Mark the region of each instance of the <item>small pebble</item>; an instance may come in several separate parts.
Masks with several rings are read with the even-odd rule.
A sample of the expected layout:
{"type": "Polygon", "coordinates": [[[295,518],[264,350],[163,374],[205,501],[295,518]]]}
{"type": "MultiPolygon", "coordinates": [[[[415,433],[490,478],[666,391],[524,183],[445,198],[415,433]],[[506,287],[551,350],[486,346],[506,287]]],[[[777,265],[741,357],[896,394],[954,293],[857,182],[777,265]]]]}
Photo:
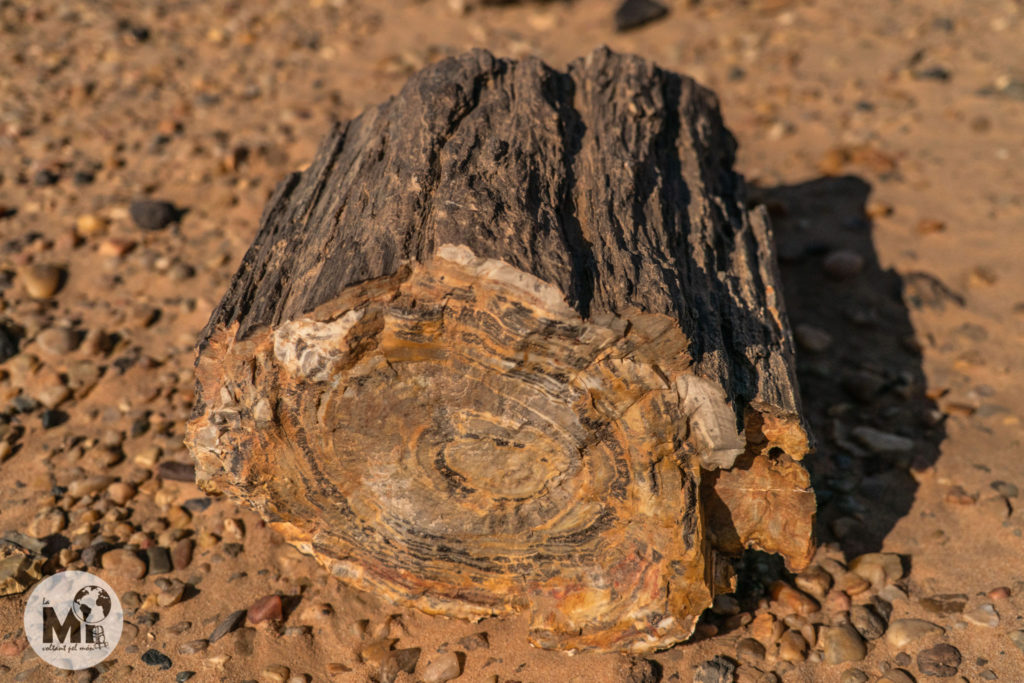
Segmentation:
{"type": "Polygon", "coordinates": [[[873,640],[879,638],[885,633],[886,627],[884,621],[869,607],[862,605],[854,605],[850,611],[850,619],[851,623],[861,636],[868,640],[873,640]]]}
{"type": "Polygon", "coordinates": [[[147,569],[146,563],[132,551],[124,548],[118,548],[103,553],[101,560],[102,568],[114,575],[134,579],[141,579],[146,575],[147,569]]]}
{"type": "Polygon", "coordinates": [[[896,650],[900,650],[912,642],[934,635],[939,635],[945,632],[943,628],[931,622],[919,619],[901,619],[891,622],[885,636],[887,643],[896,650]]]}
{"type": "Polygon", "coordinates": [[[693,679],[693,683],[733,683],[735,679],[736,668],[736,664],[726,657],[721,656],[717,656],[702,663],[695,668],[693,679]]]}
{"type": "Polygon", "coordinates": [[[237,610],[229,615],[223,620],[218,625],[211,634],[208,640],[211,643],[215,643],[224,636],[240,627],[246,618],[247,610],[237,610]]]}
{"type": "Polygon", "coordinates": [[[862,445],[875,453],[897,453],[908,452],[914,449],[915,445],[913,440],[905,437],[875,429],[867,426],[857,426],[850,431],[851,436],[862,445]]]}
{"type": "Polygon", "coordinates": [[[130,484],[123,482],[112,482],[107,489],[107,494],[108,498],[121,507],[130,500],[135,494],[135,487],[130,484]]]}
{"type": "Polygon", "coordinates": [[[820,609],[819,603],[809,596],[781,581],[775,581],[770,588],[770,594],[773,601],[798,614],[805,615],[813,613],[820,609]]]}
{"type": "Polygon", "coordinates": [[[150,649],[143,654],[141,660],[146,664],[150,666],[156,666],[160,670],[166,670],[172,668],[172,662],[170,658],[155,649],[150,649]]]}
{"type": "Polygon", "coordinates": [[[807,642],[800,633],[789,629],[782,637],[779,642],[779,648],[778,655],[781,660],[791,662],[801,662],[805,659],[808,646],[807,642]]]}
{"type": "Polygon", "coordinates": [[[848,624],[841,625],[824,629],[822,639],[824,644],[825,662],[829,664],[838,664],[846,662],[853,662],[863,660],[867,653],[867,648],[862,638],[853,627],[848,624]]]}
{"type": "Polygon", "coordinates": [[[740,609],[739,603],[734,596],[728,595],[719,595],[714,598],[712,606],[712,613],[724,616],[731,616],[739,613],[740,609]]]}
{"type": "Polygon", "coordinates": [[[170,556],[166,548],[158,546],[150,546],[146,551],[149,563],[149,575],[156,575],[169,573],[172,568],[170,556]]]}
{"type": "Polygon", "coordinates": [[[963,613],[963,618],[967,621],[975,625],[994,628],[998,625],[1000,620],[999,615],[994,606],[989,603],[984,603],[963,613]]]}
{"type": "Polygon", "coordinates": [[[654,0],[624,0],[617,9],[614,17],[616,30],[621,32],[636,28],[660,18],[667,14],[668,10],[666,6],[654,0]]]}
{"type": "Polygon", "coordinates": [[[926,610],[938,614],[958,614],[963,612],[969,597],[965,594],[937,594],[931,596],[925,597],[919,600],[919,605],[926,610]]]}
{"type": "Polygon", "coordinates": [[[79,235],[83,237],[88,237],[103,234],[106,230],[108,225],[108,221],[102,217],[94,214],[86,214],[79,217],[76,222],[76,230],[79,235]]]}
{"type": "Polygon", "coordinates": [[[403,672],[411,675],[415,670],[420,657],[421,652],[420,648],[405,648],[403,649],[391,650],[386,653],[380,666],[382,678],[390,678],[397,677],[399,673],[403,672]]]}
{"type": "Polygon", "coordinates": [[[863,671],[855,668],[845,670],[838,681],[841,683],[866,683],[869,679],[868,675],[863,671]]]}
{"type": "Polygon", "coordinates": [[[158,464],[156,474],[163,479],[171,481],[191,482],[195,482],[195,468],[194,463],[188,462],[166,461],[162,461],[158,464]]]}
{"type": "Polygon", "coordinates": [[[170,202],[146,199],[139,199],[131,202],[129,209],[129,213],[132,219],[139,228],[148,231],[154,231],[162,229],[179,218],[179,211],[170,202]]]}
{"type": "Polygon", "coordinates": [[[56,356],[66,355],[75,349],[79,343],[79,335],[72,330],[65,327],[51,327],[43,330],[36,336],[35,342],[44,352],[56,356]]]}
{"type": "Polygon", "coordinates": [[[247,612],[249,622],[253,624],[258,624],[268,620],[273,620],[280,621],[282,618],[282,602],[280,596],[276,595],[269,595],[259,599],[250,606],[247,612]]]}
{"type": "Polygon", "coordinates": [[[209,641],[205,639],[195,639],[197,640],[188,641],[179,645],[178,650],[178,654],[188,655],[195,654],[206,650],[209,644],[209,641]]]}
{"type": "Polygon", "coordinates": [[[1024,630],[1014,630],[1009,633],[1009,638],[1012,643],[1019,649],[1024,653],[1024,630]]]}
{"type": "Polygon", "coordinates": [[[943,677],[950,677],[956,674],[961,662],[961,655],[958,649],[948,644],[942,643],[920,651],[917,656],[917,665],[921,673],[928,676],[943,677]]]}
{"type": "Polygon", "coordinates": [[[474,651],[482,649],[487,649],[490,647],[488,633],[480,631],[458,639],[458,645],[462,650],[469,651],[474,651]]]}
{"type": "Polygon", "coordinates": [[[187,584],[177,580],[164,590],[157,596],[157,604],[162,607],[172,606],[181,602],[187,588],[187,584]]]}
{"type": "Polygon", "coordinates": [[[755,665],[764,660],[766,653],[766,648],[759,642],[752,638],[743,638],[737,643],[736,654],[737,658],[742,662],[755,665]]]}
{"type": "Polygon", "coordinates": [[[271,683],[285,683],[289,677],[291,672],[288,667],[281,665],[273,665],[264,669],[261,673],[261,677],[265,680],[271,683]]]}
{"type": "Polygon", "coordinates": [[[1002,481],[994,481],[989,485],[998,493],[1007,498],[1016,498],[1019,494],[1019,490],[1016,485],[1002,481]]]}
{"type": "Polygon", "coordinates": [[[60,288],[64,273],[62,269],[56,266],[48,264],[32,264],[20,270],[18,278],[27,294],[32,298],[41,299],[46,299],[55,295],[60,288]]]}
{"type": "Polygon", "coordinates": [[[98,475],[74,480],[67,486],[67,494],[74,498],[81,498],[91,494],[96,493],[106,488],[115,481],[114,477],[106,475],[98,475]]]}
{"type": "Polygon", "coordinates": [[[799,589],[819,599],[824,599],[832,585],[833,581],[832,576],[819,566],[815,565],[800,573],[794,578],[794,582],[799,589]]]}

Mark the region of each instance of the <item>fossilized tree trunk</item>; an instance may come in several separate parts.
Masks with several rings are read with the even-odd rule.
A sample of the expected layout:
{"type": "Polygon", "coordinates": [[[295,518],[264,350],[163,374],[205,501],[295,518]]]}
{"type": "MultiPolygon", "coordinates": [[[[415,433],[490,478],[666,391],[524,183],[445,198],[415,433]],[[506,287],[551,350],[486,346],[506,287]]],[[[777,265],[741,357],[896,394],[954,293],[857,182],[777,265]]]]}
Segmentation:
{"type": "Polygon", "coordinates": [[[814,498],[800,460],[808,450],[793,372],[791,340],[783,310],[766,214],[745,209],[742,180],[731,169],[735,147],[711,93],[646,61],[599,50],[558,73],[535,59],[507,62],[479,50],[432,66],[412,78],[397,97],[332,130],[309,169],[284,181],[268,203],[257,238],[203,334],[197,364],[198,398],[189,434],[201,484],[247,501],[292,541],[350,583],[430,612],[470,618],[525,609],[533,612],[532,642],[549,648],[647,651],[684,640],[715,593],[729,590],[732,572],[723,557],[751,547],[784,554],[793,570],[809,561],[814,498]]]}

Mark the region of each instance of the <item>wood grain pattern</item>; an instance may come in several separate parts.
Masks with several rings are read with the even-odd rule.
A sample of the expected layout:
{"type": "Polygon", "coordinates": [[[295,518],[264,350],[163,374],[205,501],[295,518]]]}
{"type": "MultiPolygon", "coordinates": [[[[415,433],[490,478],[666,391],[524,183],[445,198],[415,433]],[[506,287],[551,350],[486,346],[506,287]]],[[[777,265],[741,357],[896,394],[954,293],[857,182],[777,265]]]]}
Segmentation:
{"type": "Polygon", "coordinates": [[[599,50],[558,73],[536,60],[506,61],[478,51],[439,63],[414,76],[396,98],[331,131],[311,168],[282,182],[265,211],[259,234],[202,336],[197,364],[198,397],[188,436],[201,485],[245,500],[301,549],[315,555],[342,580],[428,612],[471,618],[529,609],[534,614],[530,640],[550,649],[650,651],[686,639],[715,594],[730,589],[729,556],[748,546],[784,554],[794,570],[810,561],[814,497],[800,460],[809,450],[793,374],[792,343],[780,299],[767,215],[745,209],[742,180],[731,170],[734,148],[711,92],[640,59],[599,50]]]}

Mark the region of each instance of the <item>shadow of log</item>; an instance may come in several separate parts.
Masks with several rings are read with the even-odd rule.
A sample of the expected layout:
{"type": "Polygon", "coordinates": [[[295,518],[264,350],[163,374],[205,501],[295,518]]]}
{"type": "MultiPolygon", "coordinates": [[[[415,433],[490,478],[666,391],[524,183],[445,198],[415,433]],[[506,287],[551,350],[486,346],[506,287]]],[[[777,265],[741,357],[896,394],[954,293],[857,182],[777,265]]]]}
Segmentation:
{"type": "Polygon", "coordinates": [[[801,184],[752,189],[754,201],[767,204],[773,220],[785,299],[798,343],[797,370],[805,413],[816,438],[817,453],[807,459],[818,500],[818,538],[823,542],[837,541],[848,557],[880,549],[893,525],[909,512],[918,486],[912,472],[935,463],[945,431],[934,402],[926,396],[921,354],[905,303],[907,283],[897,272],[880,267],[872,235],[873,227],[865,208],[871,186],[858,177],[824,177],[801,184]],[[861,257],[864,266],[857,273],[856,256],[861,257]]]}

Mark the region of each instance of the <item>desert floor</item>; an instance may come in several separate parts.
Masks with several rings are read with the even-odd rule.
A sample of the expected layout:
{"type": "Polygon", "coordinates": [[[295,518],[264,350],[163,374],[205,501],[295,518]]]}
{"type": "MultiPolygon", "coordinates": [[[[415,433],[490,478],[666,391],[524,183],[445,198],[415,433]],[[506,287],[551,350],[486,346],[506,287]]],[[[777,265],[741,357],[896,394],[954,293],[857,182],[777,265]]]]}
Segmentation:
{"type": "MultiPolygon", "coordinates": [[[[42,539],[43,572],[90,566],[119,592],[129,623],[114,655],[97,668],[68,674],[47,666],[27,647],[21,624],[27,591],[0,597],[0,680],[187,681],[373,681],[396,650],[421,648],[415,674],[399,673],[396,681],[444,680],[445,654],[458,653],[459,681],[791,681],[1024,680],[1024,498],[1024,425],[1024,7],[1019,0],[866,0],[714,0],[669,2],[669,14],[640,27],[617,33],[612,0],[486,5],[441,0],[173,1],[0,0],[0,479],[0,524],[5,556],[19,551],[9,540],[42,539]],[[798,338],[800,386],[819,449],[809,460],[819,500],[821,550],[814,570],[794,579],[767,557],[747,557],[737,598],[708,613],[694,641],[637,661],[622,655],[564,655],[527,645],[525,617],[463,623],[396,608],[340,584],[265,528],[255,514],[194,487],[182,438],[192,403],[194,342],[253,236],[265,201],[279,179],[309,163],[331,120],[349,118],[396,93],[410,73],[434,61],[476,46],[510,58],[535,54],[557,68],[603,44],[691,76],[718,92],[726,121],[740,145],[738,167],[774,219],[787,305],[798,338]],[[129,215],[129,204],[142,196],[167,201],[184,212],[175,223],[144,230],[129,215]],[[273,594],[283,598],[283,618],[246,623],[233,614],[273,594]],[[855,253],[856,272],[830,272],[827,261],[837,251],[855,253]],[[774,598],[768,587],[779,578],[800,589],[774,598]],[[869,555],[878,551],[900,555],[897,568],[869,555]],[[229,634],[210,638],[227,619],[229,634]]],[[[0,587],[16,585],[18,577],[0,571],[0,587]]]]}

